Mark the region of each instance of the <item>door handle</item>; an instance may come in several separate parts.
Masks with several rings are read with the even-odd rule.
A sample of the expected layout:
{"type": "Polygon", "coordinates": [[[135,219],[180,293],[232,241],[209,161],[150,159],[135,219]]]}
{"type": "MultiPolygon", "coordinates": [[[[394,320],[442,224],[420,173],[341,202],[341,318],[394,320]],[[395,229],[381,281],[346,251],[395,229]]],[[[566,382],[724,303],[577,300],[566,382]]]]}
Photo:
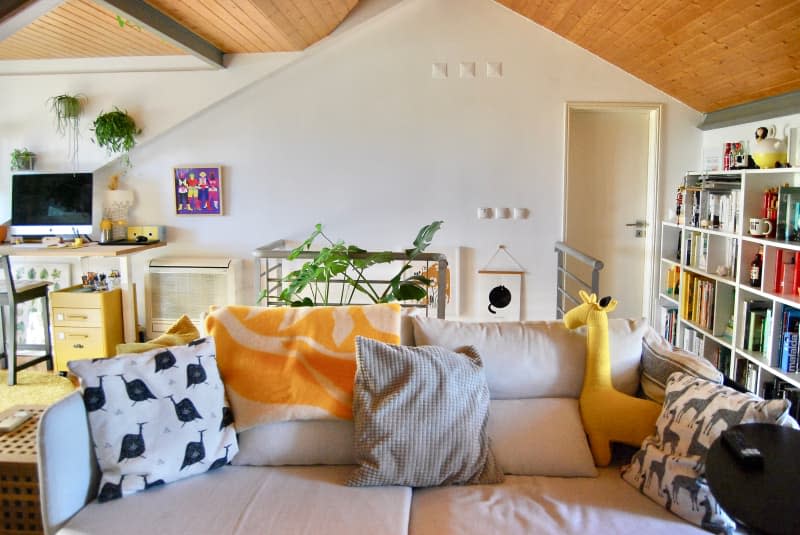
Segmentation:
{"type": "Polygon", "coordinates": [[[637,220],[636,222],[632,223],[628,223],[624,226],[630,227],[641,228],[646,228],[648,225],[645,221],[641,220],[637,220]]]}

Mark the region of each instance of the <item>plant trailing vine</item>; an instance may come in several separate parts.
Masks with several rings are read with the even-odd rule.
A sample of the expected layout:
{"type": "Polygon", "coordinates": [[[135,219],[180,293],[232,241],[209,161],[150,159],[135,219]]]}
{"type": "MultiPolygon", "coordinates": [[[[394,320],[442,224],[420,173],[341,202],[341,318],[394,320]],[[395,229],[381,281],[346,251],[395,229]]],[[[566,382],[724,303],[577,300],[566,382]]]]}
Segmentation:
{"type": "MultiPolygon", "coordinates": [[[[317,237],[322,237],[328,244],[319,251],[314,258],[284,277],[283,281],[288,284],[279,296],[280,300],[292,306],[307,306],[335,304],[350,304],[357,292],[362,294],[375,304],[406,300],[419,300],[426,297],[432,280],[420,275],[404,276],[412,266],[412,261],[429,246],[435,234],[442,225],[442,221],[435,221],[420,229],[410,249],[404,250],[407,259],[381,292],[365,276],[366,269],[377,264],[386,264],[394,261],[392,251],[369,252],[355,245],[348,245],[341,241],[333,242],[323,231],[322,224],[317,224],[311,235],[287,256],[287,260],[296,260],[304,251],[308,251],[317,237]],[[342,280],[346,288],[340,292],[338,303],[331,302],[331,281],[337,278],[342,280]],[[303,292],[310,292],[311,296],[302,296],[303,292]]],[[[267,288],[259,294],[259,301],[265,299],[267,288]]]]}
{"type": "Polygon", "coordinates": [[[52,112],[55,116],[56,126],[56,131],[62,136],[67,137],[68,143],[68,157],[73,165],[73,170],[78,168],[79,119],[82,112],[86,97],[81,94],[71,95],[67,94],[63,94],[47,99],[52,112]]]}
{"type": "Polygon", "coordinates": [[[110,155],[121,154],[124,167],[130,167],[129,151],[136,145],[135,137],[141,133],[133,118],[125,111],[116,107],[113,111],[99,114],[93,124],[93,130],[95,134],[95,140],[100,147],[105,148],[110,155]]]}

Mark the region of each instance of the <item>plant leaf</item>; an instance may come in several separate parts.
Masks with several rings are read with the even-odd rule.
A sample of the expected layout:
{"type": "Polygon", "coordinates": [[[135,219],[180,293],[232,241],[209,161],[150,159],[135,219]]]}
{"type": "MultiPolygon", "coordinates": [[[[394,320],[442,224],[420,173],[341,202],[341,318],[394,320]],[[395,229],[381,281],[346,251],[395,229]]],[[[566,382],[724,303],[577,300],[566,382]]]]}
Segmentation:
{"type": "Polygon", "coordinates": [[[422,227],[418,233],[413,243],[415,248],[405,250],[408,257],[412,259],[422,252],[427,249],[436,233],[440,228],[443,222],[444,221],[435,221],[430,224],[422,227]]]}

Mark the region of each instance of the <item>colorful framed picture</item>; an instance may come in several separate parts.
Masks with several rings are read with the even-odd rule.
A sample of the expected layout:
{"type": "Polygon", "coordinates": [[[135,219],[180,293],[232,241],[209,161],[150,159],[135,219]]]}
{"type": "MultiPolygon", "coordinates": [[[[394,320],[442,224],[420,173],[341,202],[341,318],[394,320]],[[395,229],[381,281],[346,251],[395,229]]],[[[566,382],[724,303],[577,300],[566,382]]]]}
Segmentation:
{"type": "Polygon", "coordinates": [[[222,215],[222,167],[210,165],[174,166],[172,176],[176,215],[222,215]]]}

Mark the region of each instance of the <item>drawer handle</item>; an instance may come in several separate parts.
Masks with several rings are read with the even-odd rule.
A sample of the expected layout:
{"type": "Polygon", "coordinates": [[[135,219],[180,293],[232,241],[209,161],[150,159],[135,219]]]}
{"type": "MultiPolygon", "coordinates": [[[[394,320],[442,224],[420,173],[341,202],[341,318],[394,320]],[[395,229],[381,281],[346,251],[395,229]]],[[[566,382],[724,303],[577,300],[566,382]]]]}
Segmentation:
{"type": "Polygon", "coordinates": [[[69,337],[74,338],[82,338],[84,339],[89,338],[89,335],[85,334],[68,334],[69,337]]]}
{"type": "Polygon", "coordinates": [[[69,319],[81,319],[85,320],[89,318],[87,317],[89,316],[85,315],[71,314],[66,316],[69,319]]]}
{"type": "Polygon", "coordinates": [[[83,349],[84,347],[84,345],[80,343],[76,343],[75,345],[74,343],[72,347],[75,349],[83,349]]]}

